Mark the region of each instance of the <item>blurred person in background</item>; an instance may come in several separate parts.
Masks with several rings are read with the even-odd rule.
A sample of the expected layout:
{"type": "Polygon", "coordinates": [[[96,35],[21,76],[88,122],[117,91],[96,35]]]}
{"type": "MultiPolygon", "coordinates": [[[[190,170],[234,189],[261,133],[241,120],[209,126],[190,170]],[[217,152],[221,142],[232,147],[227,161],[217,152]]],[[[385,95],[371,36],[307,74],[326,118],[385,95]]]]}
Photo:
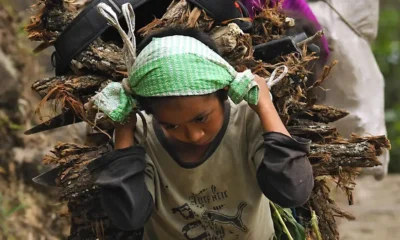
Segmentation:
{"type": "MultiPolygon", "coordinates": [[[[281,1],[283,11],[296,20],[296,26],[288,30],[287,35],[293,35],[304,31],[309,37],[320,29],[324,30],[325,35],[317,44],[320,48],[320,58],[316,63],[312,70],[315,74],[310,81],[315,81],[318,77],[325,64],[338,60],[338,64],[332,69],[329,79],[322,84],[322,90],[318,94],[318,103],[343,109],[349,112],[348,116],[336,122],[332,123],[341,135],[347,138],[353,133],[360,136],[373,135],[387,135],[384,114],[384,79],[372,52],[371,45],[377,35],[379,15],[379,1],[375,0],[352,1],[324,0],[269,0],[270,7],[281,1]]],[[[387,150],[379,158],[383,166],[365,169],[363,174],[372,175],[378,180],[382,180],[388,172],[389,160],[389,154],[387,150]]],[[[264,0],[242,0],[252,15],[267,1],[264,0]]]]}
{"type": "MultiPolygon", "coordinates": [[[[371,49],[371,45],[376,38],[378,29],[379,11],[379,0],[348,1],[320,0],[309,1],[309,5],[316,17],[323,28],[331,50],[328,62],[338,59],[339,63],[333,69],[331,74],[332,78],[325,82],[322,87],[327,90],[320,93],[320,103],[333,106],[347,110],[350,114],[346,117],[334,123],[338,130],[343,136],[348,137],[353,133],[361,136],[370,135],[387,135],[384,114],[384,79],[371,49]]],[[[379,159],[382,163],[382,166],[366,169],[363,173],[374,175],[375,179],[380,180],[388,173],[389,159],[389,153],[386,149],[383,154],[379,159]]]]}

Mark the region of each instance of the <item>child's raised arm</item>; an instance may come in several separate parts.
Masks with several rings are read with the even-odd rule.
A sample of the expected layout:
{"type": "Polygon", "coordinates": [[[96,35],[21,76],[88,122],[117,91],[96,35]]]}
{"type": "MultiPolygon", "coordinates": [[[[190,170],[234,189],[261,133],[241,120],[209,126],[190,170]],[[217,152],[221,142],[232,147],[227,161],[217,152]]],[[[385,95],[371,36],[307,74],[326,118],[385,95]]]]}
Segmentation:
{"type": "Polygon", "coordinates": [[[258,76],[259,75],[255,75],[254,81],[256,81],[259,87],[259,99],[257,105],[249,104],[250,107],[256,112],[260,119],[263,128],[265,132],[278,132],[288,136],[291,136],[282,122],[276,110],[270,97],[269,90],[267,85],[265,79],[258,76]]]}
{"type": "Polygon", "coordinates": [[[95,184],[100,187],[100,195],[103,208],[116,227],[127,231],[136,230],[144,226],[153,209],[153,198],[145,182],[146,178],[145,172],[146,168],[146,153],[143,147],[134,145],[134,132],[136,125],[136,116],[132,114],[128,123],[122,124],[116,124],[115,133],[115,150],[108,153],[90,163],[88,167],[95,179],[95,184]]]}
{"type": "Polygon", "coordinates": [[[251,157],[257,169],[257,180],[261,190],[267,198],[283,207],[292,207],[304,204],[308,199],[313,188],[314,179],[311,165],[307,157],[310,146],[310,140],[295,137],[291,137],[281,120],[272,102],[265,79],[255,75],[255,80],[259,86],[259,100],[257,105],[248,104],[258,116],[260,120],[261,126],[255,123],[254,119],[248,120],[251,123],[248,130],[249,134],[250,150],[251,157]],[[260,126],[265,131],[260,139],[260,126]]]}
{"type": "Polygon", "coordinates": [[[131,115],[128,122],[124,124],[115,123],[115,138],[114,149],[121,149],[130,147],[134,145],[134,131],[136,127],[136,125],[137,119],[136,114],[131,114],[131,115]]]}
{"type": "Polygon", "coordinates": [[[312,168],[307,156],[309,151],[310,141],[302,138],[291,137],[275,132],[263,133],[263,148],[254,157],[261,159],[261,164],[259,164],[257,171],[257,180],[261,190],[267,198],[283,207],[296,207],[304,204],[310,196],[314,184],[314,180],[312,168]]]}

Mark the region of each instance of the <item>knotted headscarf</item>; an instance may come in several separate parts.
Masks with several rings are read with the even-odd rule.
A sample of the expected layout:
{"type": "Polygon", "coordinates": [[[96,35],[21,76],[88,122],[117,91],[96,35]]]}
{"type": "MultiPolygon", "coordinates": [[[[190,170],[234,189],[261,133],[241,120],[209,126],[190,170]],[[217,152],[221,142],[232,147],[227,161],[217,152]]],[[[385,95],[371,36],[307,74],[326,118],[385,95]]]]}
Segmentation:
{"type": "MultiPolygon", "coordinates": [[[[192,96],[209,94],[229,86],[228,95],[235,104],[244,100],[251,104],[258,104],[259,88],[250,69],[243,72],[236,72],[234,68],[219,55],[197,39],[190,37],[178,35],[159,38],[154,38],[142,51],[136,58],[134,30],[134,24],[135,18],[131,4],[123,4],[122,11],[128,26],[128,35],[123,31],[118,22],[118,18],[113,10],[107,4],[101,3],[97,6],[100,13],[105,17],[111,25],[117,28],[124,42],[123,55],[128,71],[129,77],[120,82],[112,82],[91,99],[97,107],[115,122],[125,122],[133,110],[140,107],[135,99],[136,96],[145,97],[192,96]]],[[[288,71],[287,66],[282,66],[275,69],[267,83],[269,87],[280,81],[288,71]],[[283,67],[283,73],[274,80],[276,72],[283,67]]]]}
{"type": "MultiPolygon", "coordinates": [[[[102,111],[115,122],[124,122],[133,110],[134,107],[138,107],[135,96],[148,97],[179,96],[188,96],[203,95],[213,93],[229,85],[228,95],[234,103],[238,103],[244,100],[252,104],[257,104],[258,100],[258,87],[250,70],[239,73],[227,62],[215,52],[201,42],[194,38],[185,36],[177,35],[159,38],[153,38],[151,42],[142,50],[130,68],[128,67],[129,77],[121,83],[115,82],[110,84],[92,98],[93,103],[102,111]]],[[[104,8],[108,11],[112,11],[105,3],[104,6],[99,5],[99,9],[104,8]]],[[[117,17],[113,23],[119,26],[117,17]]],[[[110,12],[107,12],[107,16],[110,17],[110,12]]],[[[131,59],[135,56],[127,57],[131,59]]],[[[129,17],[134,20],[135,17],[129,17]]],[[[127,43],[124,39],[125,46],[127,43]]]]}

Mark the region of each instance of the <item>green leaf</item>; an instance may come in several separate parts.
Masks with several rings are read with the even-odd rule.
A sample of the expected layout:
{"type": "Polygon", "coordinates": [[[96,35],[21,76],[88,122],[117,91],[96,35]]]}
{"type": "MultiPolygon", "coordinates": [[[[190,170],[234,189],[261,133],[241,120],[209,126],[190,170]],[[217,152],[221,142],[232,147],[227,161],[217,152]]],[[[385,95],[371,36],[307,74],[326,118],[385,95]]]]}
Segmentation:
{"type": "Polygon", "coordinates": [[[298,240],[306,240],[306,235],[304,227],[299,223],[294,218],[290,209],[283,208],[278,205],[271,202],[271,207],[273,223],[274,223],[275,235],[275,240],[291,240],[289,239],[298,240]],[[287,229],[290,234],[286,233],[285,229],[287,229]]]}
{"type": "Polygon", "coordinates": [[[6,212],[5,217],[6,218],[10,217],[10,216],[19,211],[24,209],[26,206],[21,204],[13,208],[6,212]]]}

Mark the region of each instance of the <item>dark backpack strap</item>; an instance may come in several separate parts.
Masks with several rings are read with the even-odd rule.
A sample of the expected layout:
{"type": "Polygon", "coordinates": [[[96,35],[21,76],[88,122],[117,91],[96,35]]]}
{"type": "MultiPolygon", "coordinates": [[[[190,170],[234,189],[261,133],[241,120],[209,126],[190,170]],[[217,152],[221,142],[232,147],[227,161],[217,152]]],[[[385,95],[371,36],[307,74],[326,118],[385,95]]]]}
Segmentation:
{"type": "Polygon", "coordinates": [[[246,32],[251,28],[252,24],[251,22],[239,20],[236,18],[241,18],[245,17],[246,18],[250,17],[249,13],[246,7],[240,1],[232,0],[186,0],[196,6],[200,8],[205,10],[205,12],[219,23],[228,20],[237,19],[232,21],[237,24],[242,30],[246,32]]]}
{"type": "MultiPolygon", "coordinates": [[[[54,44],[56,51],[53,55],[54,63],[56,70],[56,75],[60,75],[65,74],[72,59],[80,53],[84,49],[88,47],[92,42],[109,28],[106,19],[99,14],[96,7],[101,2],[105,3],[112,7],[114,11],[118,14],[118,18],[122,16],[121,7],[124,3],[130,3],[134,10],[152,0],[94,0],[84,9],[78,15],[66,28],[57,39],[54,44]]],[[[188,0],[190,3],[203,9],[218,22],[233,19],[245,17],[249,17],[248,11],[240,1],[230,0],[188,0]]],[[[251,22],[237,20],[233,20],[243,31],[248,31],[252,26],[251,22]]]]}
{"type": "Polygon", "coordinates": [[[107,20],[100,15],[97,10],[97,5],[102,2],[108,4],[117,13],[118,17],[122,16],[121,6],[126,3],[130,3],[134,10],[150,0],[93,0],[67,27],[56,40],[54,45],[56,50],[55,55],[56,75],[61,75],[65,73],[72,59],[77,55],[98,37],[108,28],[111,27],[107,24],[107,20]]]}

